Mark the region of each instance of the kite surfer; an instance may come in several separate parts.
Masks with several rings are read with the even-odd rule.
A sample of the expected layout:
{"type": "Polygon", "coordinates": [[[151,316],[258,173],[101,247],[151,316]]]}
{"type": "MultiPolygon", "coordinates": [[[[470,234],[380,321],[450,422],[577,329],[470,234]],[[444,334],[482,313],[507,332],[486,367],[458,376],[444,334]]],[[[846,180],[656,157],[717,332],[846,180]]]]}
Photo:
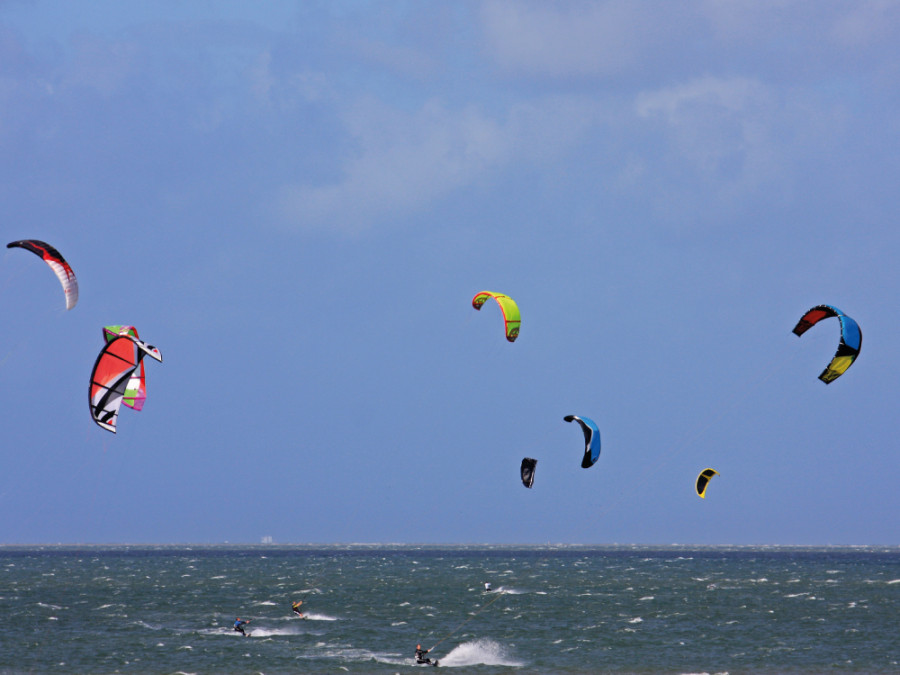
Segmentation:
{"type": "Polygon", "coordinates": [[[492,592],[492,587],[490,582],[484,582],[484,588],[485,592],[492,592]]]}
{"type": "Polygon", "coordinates": [[[292,603],[292,610],[294,614],[301,618],[305,618],[300,608],[303,602],[301,599],[300,601],[296,601],[292,603]]]}
{"type": "Polygon", "coordinates": [[[416,663],[419,664],[428,664],[432,665],[437,666],[438,664],[437,660],[433,661],[425,655],[431,650],[424,650],[421,648],[421,644],[417,644],[415,655],[416,663]]]}
{"type": "Polygon", "coordinates": [[[239,618],[236,618],[233,630],[240,633],[244,636],[248,635],[244,630],[243,626],[250,623],[253,620],[248,620],[244,621],[239,618]]]}

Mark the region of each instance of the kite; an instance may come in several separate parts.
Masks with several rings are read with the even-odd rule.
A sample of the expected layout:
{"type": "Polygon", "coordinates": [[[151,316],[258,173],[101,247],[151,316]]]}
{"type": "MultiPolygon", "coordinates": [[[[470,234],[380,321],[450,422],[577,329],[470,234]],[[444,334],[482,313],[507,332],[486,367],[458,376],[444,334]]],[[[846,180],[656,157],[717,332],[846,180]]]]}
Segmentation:
{"type": "Polygon", "coordinates": [[[33,239],[15,241],[7,244],[7,248],[13,248],[17,247],[25,249],[41,257],[54,272],[62,285],[65,296],[67,310],[73,309],[78,300],[78,284],[73,270],[57,249],[42,241],[33,239]]]}
{"type": "Polygon", "coordinates": [[[585,438],[585,449],[583,458],[581,464],[582,468],[589,468],[598,460],[601,448],[600,434],[599,429],[594,421],[586,417],[581,417],[573,415],[568,415],[563,418],[567,422],[577,421],[581,427],[585,438]]]}
{"type": "Polygon", "coordinates": [[[519,334],[521,319],[519,309],[516,303],[509,297],[502,294],[487,291],[483,291],[473,296],[472,305],[475,309],[480,311],[482,307],[488,298],[493,298],[499,305],[503,313],[505,325],[506,339],[510,342],[514,342],[519,334]]]}
{"type": "Polygon", "coordinates": [[[707,468],[701,471],[696,480],[696,491],[699,497],[705,498],[705,493],[710,480],[715,475],[720,475],[717,471],[711,468],[707,468]]]}
{"type": "Polygon", "coordinates": [[[805,313],[794,328],[793,333],[800,336],[810,328],[824,318],[835,317],[839,319],[841,327],[841,338],[835,356],[818,378],[827,385],[846,372],[856,359],[861,349],[862,334],[859,326],[855,320],[844,314],[841,310],[829,305],[818,305],[805,313]]]}
{"type": "Polygon", "coordinates": [[[107,430],[116,433],[117,414],[125,398],[127,389],[144,357],[149,356],[161,362],[162,358],[158,349],[126,333],[114,337],[108,341],[98,356],[92,372],[89,390],[89,405],[92,418],[98,425],[107,430]]]}
{"type": "Polygon", "coordinates": [[[535,459],[526,457],[522,459],[521,468],[521,478],[523,485],[527,488],[531,488],[533,485],[537,460],[535,459]]]}
{"type": "MultiPolygon", "coordinates": [[[[136,369],[126,387],[123,401],[124,405],[138,411],[142,410],[146,398],[145,367],[142,360],[136,369]]],[[[135,326],[115,325],[103,327],[103,335],[107,343],[112,341],[116,337],[120,335],[129,335],[135,338],[139,339],[139,335],[135,326]]]]}

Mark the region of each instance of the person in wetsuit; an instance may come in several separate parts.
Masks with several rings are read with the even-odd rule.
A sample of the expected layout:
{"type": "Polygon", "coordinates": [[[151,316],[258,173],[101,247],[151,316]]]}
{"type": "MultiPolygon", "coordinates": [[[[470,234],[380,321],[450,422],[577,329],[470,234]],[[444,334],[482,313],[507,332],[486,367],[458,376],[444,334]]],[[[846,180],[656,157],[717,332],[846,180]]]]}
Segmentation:
{"type": "Polygon", "coordinates": [[[421,648],[421,644],[417,644],[415,655],[416,663],[419,664],[432,664],[432,660],[425,655],[431,650],[424,650],[421,648]]]}
{"type": "Polygon", "coordinates": [[[303,614],[300,609],[303,602],[304,601],[300,600],[292,603],[292,612],[301,618],[304,618],[303,614]]]}
{"type": "Polygon", "coordinates": [[[244,636],[247,636],[247,634],[244,630],[243,626],[250,623],[253,620],[248,620],[244,621],[239,618],[236,618],[233,630],[240,633],[244,636]]]}

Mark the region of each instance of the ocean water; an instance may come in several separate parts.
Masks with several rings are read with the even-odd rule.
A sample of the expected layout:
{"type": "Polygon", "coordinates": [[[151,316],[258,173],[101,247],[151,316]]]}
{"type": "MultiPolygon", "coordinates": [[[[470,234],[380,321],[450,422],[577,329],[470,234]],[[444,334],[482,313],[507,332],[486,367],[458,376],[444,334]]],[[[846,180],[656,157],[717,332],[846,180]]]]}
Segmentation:
{"type": "Polygon", "coordinates": [[[0,635],[0,673],[410,673],[430,666],[415,666],[412,653],[419,642],[445,667],[464,673],[900,673],[900,548],[864,548],[434,547],[381,546],[313,547],[267,545],[251,547],[0,547],[0,612],[6,625],[0,635]],[[231,630],[235,618],[251,619],[248,638],[231,630]],[[303,598],[306,620],[292,616],[290,604],[303,598]]]}

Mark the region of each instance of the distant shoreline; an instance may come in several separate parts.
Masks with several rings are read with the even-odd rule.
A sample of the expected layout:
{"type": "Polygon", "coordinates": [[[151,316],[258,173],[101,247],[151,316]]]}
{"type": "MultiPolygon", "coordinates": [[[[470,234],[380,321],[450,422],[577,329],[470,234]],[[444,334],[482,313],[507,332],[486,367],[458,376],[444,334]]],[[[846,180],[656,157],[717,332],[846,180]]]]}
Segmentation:
{"type": "Polygon", "coordinates": [[[803,545],[767,544],[523,544],[426,544],[372,543],[331,544],[317,543],[269,543],[265,544],[231,543],[196,544],[182,543],[165,544],[147,543],[82,543],[0,544],[0,553],[22,551],[101,551],[166,552],[214,551],[225,552],[318,552],[332,553],[337,551],[356,552],[503,552],[607,552],[611,553],[634,552],[646,553],[755,551],[766,552],[840,551],[855,552],[900,552],[900,545],[854,544],[803,545]]]}

